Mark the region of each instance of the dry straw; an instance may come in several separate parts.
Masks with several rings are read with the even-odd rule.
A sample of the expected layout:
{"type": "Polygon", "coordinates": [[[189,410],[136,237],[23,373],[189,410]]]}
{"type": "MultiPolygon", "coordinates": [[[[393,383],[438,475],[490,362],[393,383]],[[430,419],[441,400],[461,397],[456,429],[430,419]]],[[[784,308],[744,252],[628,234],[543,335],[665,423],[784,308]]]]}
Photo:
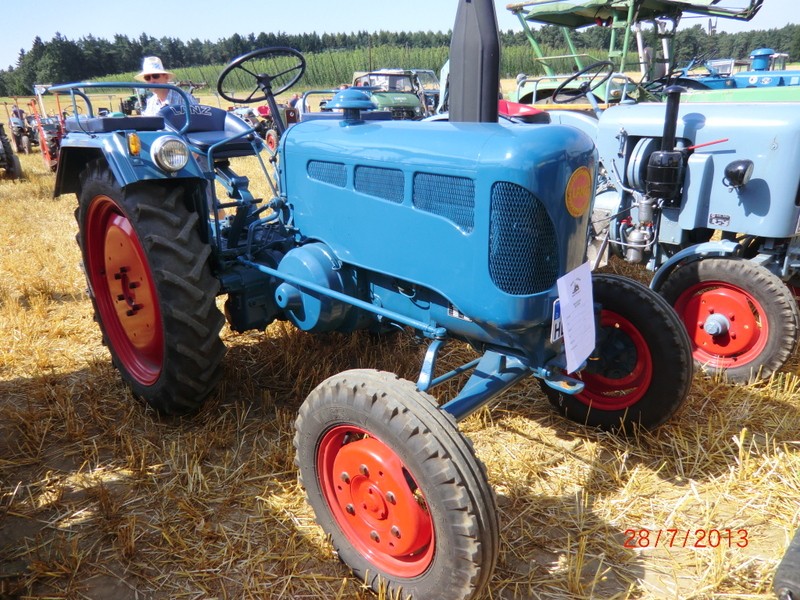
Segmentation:
{"type": "MultiPolygon", "coordinates": [[[[223,334],[229,349],[222,388],[199,414],[190,419],[163,421],[131,397],[112,368],[91,313],[74,238],[74,197],[51,198],[53,179],[37,155],[21,157],[29,178],[22,182],[0,181],[0,221],[5,227],[0,258],[0,527],[0,598],[222,598],[373,598],[336,558],[297,486],[291,441],[293,417],[306,394],[323,379],[345,369],[374,366],[415,380],[424,349],[405,334],[381,342],[362,334],[310,336],[278,322],[263,333],[223,334]]],[[[581,428],[554,415],[534,381],[511,390],[502,400],[461,424],[486,464],[501,514],[501,555],[487,594],[491,598],[625,598],[768,599],[775,567],[800,519],[800,405],[797,376],[789,371],[758,385],[736,387],[698,377],[686,406],[670,424],[630,440],[581,428]],[[699,532],[720,531],[716,547],[694,548],[699,532]]],[[[454,365],[472,354],[468,347],[448,345],[443,361],[454,365]]]]}

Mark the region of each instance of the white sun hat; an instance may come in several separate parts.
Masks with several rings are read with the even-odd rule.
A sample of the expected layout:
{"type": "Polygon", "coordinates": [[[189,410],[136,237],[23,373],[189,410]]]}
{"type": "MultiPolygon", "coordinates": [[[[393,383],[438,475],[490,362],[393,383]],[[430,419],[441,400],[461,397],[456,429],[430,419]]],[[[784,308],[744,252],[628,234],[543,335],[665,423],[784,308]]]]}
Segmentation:
{"type": "Polygon", "coordinates": [[[143,59],[142,71],[134,77],[140,81],[145,81],[145,75],[164,74],[171,76],[173,75],[173,73],[164,69],[161,59],[155,56],[148,56],[143,59]]]}

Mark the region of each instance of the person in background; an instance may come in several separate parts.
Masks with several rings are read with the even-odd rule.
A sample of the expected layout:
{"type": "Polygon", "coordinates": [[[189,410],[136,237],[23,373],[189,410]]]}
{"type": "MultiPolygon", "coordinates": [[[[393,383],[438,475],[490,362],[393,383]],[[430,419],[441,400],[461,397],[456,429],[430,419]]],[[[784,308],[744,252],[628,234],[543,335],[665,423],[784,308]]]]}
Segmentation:
{"type": "MultiPolygon", "coordinates": [[[[170,105],[183,105],[184,102],[182,96],[174,90],[162,88],[151,88],[152,94],[147,100],[142,115],[149,116],[157,115],[159,110],[165,106],[170,105]]],[[[167,84],[173,81],[173,73],[164,69],[160,57],[148,56],[143,59],[142,71],[134,77],[138,80],[151,83],[167,84]]],[[[191,96],[189,96],[191,104],[197,104],[196,100],[191,96]]]]}

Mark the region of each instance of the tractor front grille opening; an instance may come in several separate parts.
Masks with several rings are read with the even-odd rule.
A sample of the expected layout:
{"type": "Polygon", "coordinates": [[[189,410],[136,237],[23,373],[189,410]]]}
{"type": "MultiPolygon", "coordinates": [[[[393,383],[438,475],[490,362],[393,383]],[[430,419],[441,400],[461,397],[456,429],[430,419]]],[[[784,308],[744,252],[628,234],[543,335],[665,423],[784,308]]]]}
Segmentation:
{"type": "Polygon", "coordinates": [[[498,182],[492,187],[488,258],[490,276],[493,282],[500,290],[513,295],[530,295],[543,292],[555,285],[559,271],[559,262],[556,231],[544,206],[530,191],[518,185],[506,182],[498,182]]]}

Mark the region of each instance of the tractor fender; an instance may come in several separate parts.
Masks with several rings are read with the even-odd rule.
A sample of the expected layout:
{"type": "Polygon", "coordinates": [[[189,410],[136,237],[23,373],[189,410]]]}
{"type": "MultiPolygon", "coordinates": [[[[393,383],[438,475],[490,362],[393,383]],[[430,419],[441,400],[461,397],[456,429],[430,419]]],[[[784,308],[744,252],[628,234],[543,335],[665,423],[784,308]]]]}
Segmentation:
{"type": "Polygon", "coordinates": [[[670,275],[677,267],[707,258],[712,257],[735,257],[739,255],[740,247],[738,243],[728,240],[721,240],[702,243],[684,249],[675,254],[660,267],[656,272],[650,284],[651,289],[658,292],[670,275]]]}
{"type": "Polygon", "coordinates": [[[53,196],[57,197],[63,194],[78,193],[79,187],[79,176],[89,162],[97,158],[102,158],[103,154],[100,148],[92,147],[62,147],[59,152],[59,158],[56,175],[56,180],[54,188],[53,196]]]}
{"type": "MultiPolygon", "coordinates": [[[[197,161],[191,158],[185,167],[176,174],[168,175],[156,167],[148,157],[144,160],[139,159],[135,161],[130,158],[118,138],[108,137],[90,145],[72,146],[64,143],[60,150],[54,197],[67,193],[79,193],[79,175],[90,161],[101,158],[105,161],[118,184],[123,188],[135,183],[145,181],[189,179],[205,180],[205,176],[197,161]]],[[[149,152],[150,143],[155,140],[142,135],[143,154],[149,152]]]]}

